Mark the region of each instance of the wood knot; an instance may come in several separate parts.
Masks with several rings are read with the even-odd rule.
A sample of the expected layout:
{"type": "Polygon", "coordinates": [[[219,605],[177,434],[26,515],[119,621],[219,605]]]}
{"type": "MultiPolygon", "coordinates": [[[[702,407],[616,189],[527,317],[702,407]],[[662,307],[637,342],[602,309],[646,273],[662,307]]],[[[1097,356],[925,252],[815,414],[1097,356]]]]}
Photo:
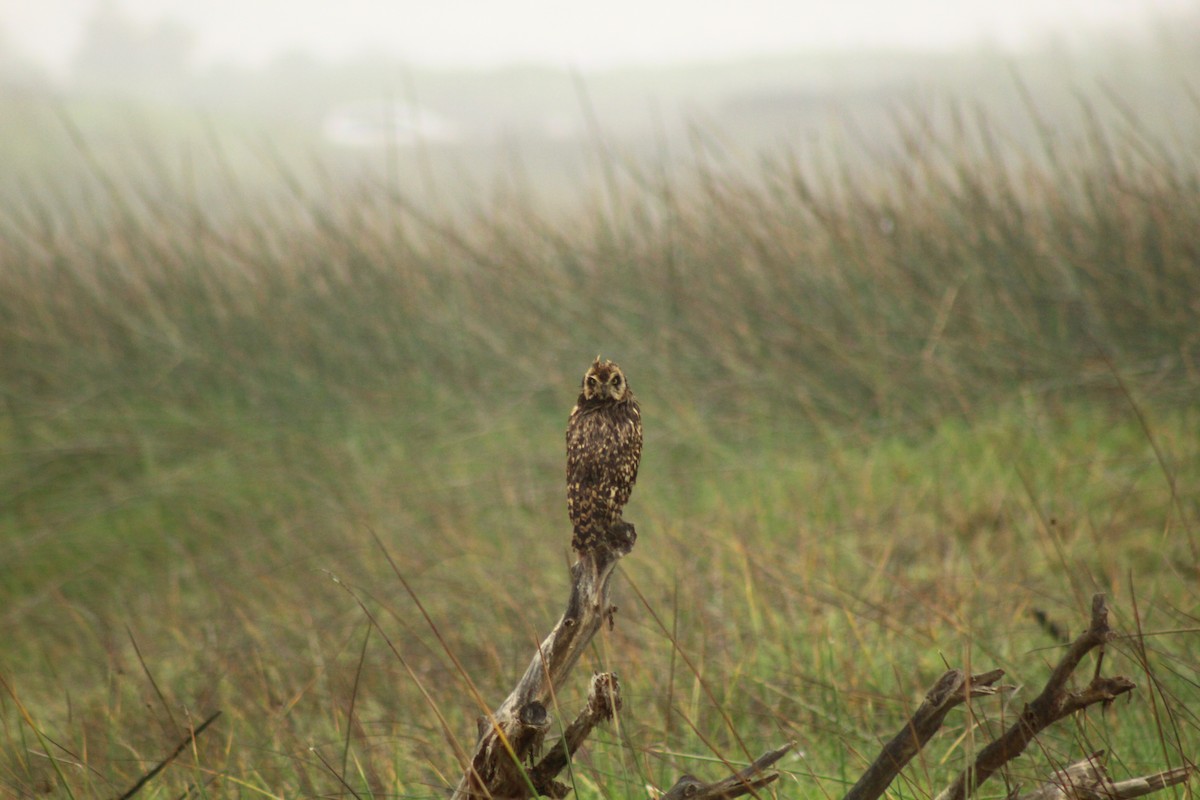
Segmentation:
{"type": "Polygon", "coordinates": [[[694,776],[685,773],[668,791],[663,798],[672,798],[672,800],[677,800],[680,798],[690,798],[694,797],[702,791],[707,785],[694,776]]]}
{"type": "Polygon", "coordinates": [[[518,718],[522,725],[530,727],[546,727],[549,723],[549,717],[546,707],[540,702],[535,700],[525,704],[519,711],[518,718]]]}
{"type": "Polygon", "coordinates": [[[525,760],[531,765],[540,754],[545,736],[551,720],[546,708],[540,701],[533,700],[521,706],[517,714],[518,729],[509,731],[510,744],[520,760],[525,760]]]}

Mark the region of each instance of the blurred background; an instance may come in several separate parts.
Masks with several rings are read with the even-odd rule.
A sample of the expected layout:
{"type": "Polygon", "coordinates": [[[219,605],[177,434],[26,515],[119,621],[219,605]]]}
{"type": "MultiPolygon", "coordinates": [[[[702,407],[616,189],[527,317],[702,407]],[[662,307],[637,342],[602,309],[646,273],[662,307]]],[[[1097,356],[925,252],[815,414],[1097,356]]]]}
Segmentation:
{"type": "Polygon", "coordinates": [[[445,200],[466,177],[489,182],[518,166],[535,190],[568,194],[586,172],[598,138],[627,154],[682,155],[689,127],[723,137],[723,145],[745,156],[766,145],[844,138],[885,153],[893,142],[888,114],[945,96],[969,98],[1018,135],[1033,135],[1028,89],[1039,112],[1055,125],[1078,123],[1079,92],[1110,94],[1119,104],[1100,103],[1105,114],[1126,110],[1154,129],[1192,127],[1178,99],[1185,76],[1197,74],[1199,11],[1186,0],[1126,0],[987,3],[886,2],[702,4],[624,2],[589,8],[583,4],[507,3],[197,3],[142,0],[7,2],[0,9],[3,189],[40,174],[69,175],[79,156],[65,128],[81,129],[94,156],[137,152],[144,137],[154,137],[166,166],[218,145],[238,169],[261,167],[264,148],[287,159],[319,157],[327,165],[387,172],[397,187],[445,200]]]}

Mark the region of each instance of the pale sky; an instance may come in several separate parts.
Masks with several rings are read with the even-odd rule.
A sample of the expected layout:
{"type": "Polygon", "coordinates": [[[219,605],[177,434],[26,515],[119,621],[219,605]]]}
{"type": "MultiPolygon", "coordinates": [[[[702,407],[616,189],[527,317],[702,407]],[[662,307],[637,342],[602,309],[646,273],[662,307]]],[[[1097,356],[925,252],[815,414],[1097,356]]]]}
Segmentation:
{"type": "MultiPolygon", "coordinates": [[[[130,17],[148,24],[166,18],[181,21],[197,33],[196,55],[203,64],[219,59],[254,65],[290,49],[303,49],[330,59],[374,50],[426,66],[489,66],[520,61],[586,69],[637,63],[651,63],[876,46],[939,48],[986,43],[1009,48],[1054,35],[1079,41],[1104,30],[1140,31],[1149,28],[1156,14],[1183,8],[1196,0],[780,0],[570,0],[134,0],[109,0],[130,17]]],[[[60,70],[68,62],[85,19],[101,0],[0,0],[0,32],[10,47],[60,70]]]]}

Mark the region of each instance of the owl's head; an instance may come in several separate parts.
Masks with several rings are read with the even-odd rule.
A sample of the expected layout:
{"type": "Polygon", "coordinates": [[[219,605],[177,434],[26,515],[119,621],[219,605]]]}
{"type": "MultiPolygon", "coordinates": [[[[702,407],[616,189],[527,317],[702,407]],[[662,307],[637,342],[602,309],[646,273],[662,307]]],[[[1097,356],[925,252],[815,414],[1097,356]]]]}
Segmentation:
{"type": "Polygon", "coordinates": [[[628,385],[619,366],[608,360],[602,361],[598,355],[585,374],[582,384],[582,399],[592,401],[600,401],[621,402],[627,398],[629,391],[628,385]]]}

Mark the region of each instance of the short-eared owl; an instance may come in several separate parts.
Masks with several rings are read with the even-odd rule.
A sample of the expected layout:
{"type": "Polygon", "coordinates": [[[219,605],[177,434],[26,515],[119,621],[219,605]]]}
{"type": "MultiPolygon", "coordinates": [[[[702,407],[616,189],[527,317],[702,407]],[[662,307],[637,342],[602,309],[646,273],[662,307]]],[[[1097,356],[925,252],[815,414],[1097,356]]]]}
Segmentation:
{"type": "Polygon", "coordinates": [[[640,408],[619,366],[610,361],[602,361],[597,357],[585,374],[577,401],[571,412],[566,433],[568,513],[574,528],[572,546],[581,553],[592,549],[621,518],[621,511],[628,500],[637,476],[643,440],[640,408]]]}

